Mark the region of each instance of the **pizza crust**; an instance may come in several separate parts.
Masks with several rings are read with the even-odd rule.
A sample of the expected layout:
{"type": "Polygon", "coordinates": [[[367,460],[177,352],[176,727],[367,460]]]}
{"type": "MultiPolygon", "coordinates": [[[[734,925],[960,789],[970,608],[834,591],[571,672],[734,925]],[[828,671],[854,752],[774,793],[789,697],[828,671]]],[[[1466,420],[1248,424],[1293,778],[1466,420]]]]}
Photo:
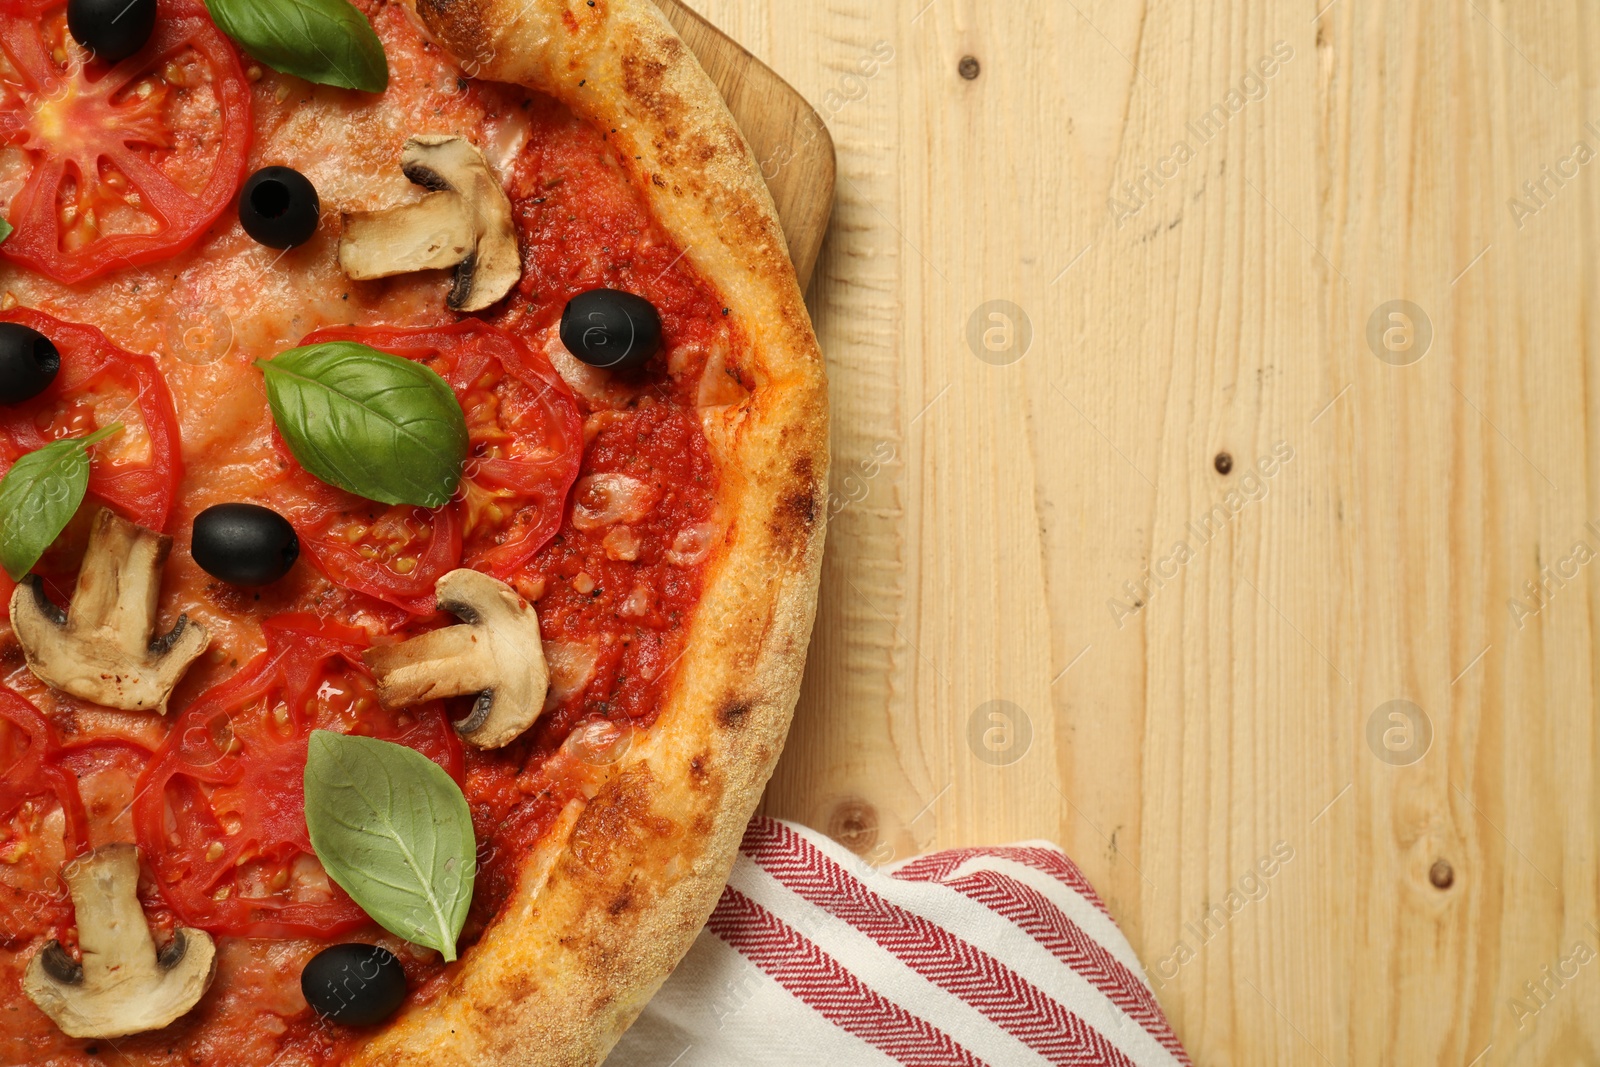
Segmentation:
{"type": "Polygon", "coordinates": [[[689,948],[721,893],[745,828],[782,749],[799,686],[815,610],[826,513],[827,403],[823,364],[767,188],[747,144],[707,75],[649,0],[411,0],[423,25],[475,77],[520,84],[554,96],[608,135],[655,218],[729,307],[731,318],[750,342],[743,400],[701,412],[721,482],[719,505],[728,535],[706,564],[705,591],[660,717],[617,764],[587,806],[573,805],[527,860],[518,890],[436,999],[413,1005],[364,1045],[351,1060],[358,1065],[587,1065],[599,1063],[689,948]]]}

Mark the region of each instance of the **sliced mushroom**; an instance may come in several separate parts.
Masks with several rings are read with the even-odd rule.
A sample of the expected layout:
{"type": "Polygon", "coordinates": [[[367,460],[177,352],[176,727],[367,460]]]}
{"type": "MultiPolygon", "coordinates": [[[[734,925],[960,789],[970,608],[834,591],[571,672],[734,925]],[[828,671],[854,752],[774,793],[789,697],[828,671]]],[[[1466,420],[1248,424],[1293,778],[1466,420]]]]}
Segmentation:
{"type": "Polygon", "coordinates": [[[17,587],[10,603],[11,623],[31,670],[42,681],[74,696],[120,710],[155,710],[164,715],[171,692],[188,667],[208,647],[207,631],[183,614],[168,634],[154,637],[162,570],[171,548],[171,539],[126,520],[103,508],[96,516],[70,608],[64,612],[49,600],[38,577],[17,587]]]}
{"type": "Polygon", "coordinates": [[[377,679],[379,701],[387,708],[403,707],[432,699],[475,694],[477,699],[469,716],[454,725],[463,739],[480,748],[501,748],[525,732],[542,711],[550,678],[543,653],[538,618],[532,606],[502,581],[469,569],[457,569],[441,577],[436,585],[439,608],[460,617],[463,624],[437,630],[398,644],[369,650],[363,656],[377,679]]]}
{"type": "Polygon", "coordinates": [[[68,863],[62,872],[73,900],[82,962],[74,961],[58,941],[51,941],[30,960],[23,977],[24,993],[71,1038],[113,1038],[163,1028],[192,1009],[208,989],[215,972],[215,945],[210,935],[198,929],[179,928],[170,942],[158,951],[137,896],[139,852],[133,844],[111,844],[68,863]]]}
{"type": "Polygon", "coordinates": [[[340,266],[350,279],[370,280],[423,270],[450,268],[463,262],[475,246],[471,220],[460,195],[452,191],[428,193],[421,201],[381,211],[347,216],[339,251],[340,266]]]}
{"type": "Polygon", "coordinates": [[[347,214],[339,252],[340,265],[351,279],[367,280],[420,270],[456,267],[447,302],[452,309],[467,312],[484,310],[506,296],[520,278],[522,265],[509,199],[480,150],[459,136],[428,134],[408,138],[401,155],[402,170],[410,181],[432,192],[420,202],[378,212],[347,214]]]}

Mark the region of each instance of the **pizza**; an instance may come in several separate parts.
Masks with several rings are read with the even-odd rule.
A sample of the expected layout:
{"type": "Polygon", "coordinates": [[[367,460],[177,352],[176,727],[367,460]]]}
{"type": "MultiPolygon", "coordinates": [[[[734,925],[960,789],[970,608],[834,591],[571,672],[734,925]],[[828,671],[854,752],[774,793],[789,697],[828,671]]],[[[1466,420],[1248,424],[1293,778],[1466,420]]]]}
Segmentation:
{"type": "Polygon", "coordinates": [[[769,195],[747,145],[708,78],[650,0],[0,0],[0,604],[0,1064],[598,1064],[682,957],[710,913],[788,730],[814,615],[826,508],[827,406],[823,365],[769,195]]]}

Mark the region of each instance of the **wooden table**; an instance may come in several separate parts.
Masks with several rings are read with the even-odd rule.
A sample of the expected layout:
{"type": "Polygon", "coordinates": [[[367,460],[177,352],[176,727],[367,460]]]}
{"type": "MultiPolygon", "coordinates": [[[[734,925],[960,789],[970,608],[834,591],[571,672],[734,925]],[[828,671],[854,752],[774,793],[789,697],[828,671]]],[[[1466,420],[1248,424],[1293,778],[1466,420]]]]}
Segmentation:
{"type": "Polygon", "coordinates": [[[806,93],[828,122],[840,154],[836,217],[809,296],[833,380],[835,495],[820,613],[803,699],[765,810],[823,828],[878,862],[941,846],[1042,837],[1062,842],[1100,890],[1143,958],[1197,1064],[1568,1064],[1600,1062],[1600,740],[1595,727],[1600,455],[1587,424],[1600,408],[1596,244],[1600,195],[1600,20],[1577,0],[1142,4],[1116,0],[838,0],[801,4],[698,0],[700,9],[806,93]]]}

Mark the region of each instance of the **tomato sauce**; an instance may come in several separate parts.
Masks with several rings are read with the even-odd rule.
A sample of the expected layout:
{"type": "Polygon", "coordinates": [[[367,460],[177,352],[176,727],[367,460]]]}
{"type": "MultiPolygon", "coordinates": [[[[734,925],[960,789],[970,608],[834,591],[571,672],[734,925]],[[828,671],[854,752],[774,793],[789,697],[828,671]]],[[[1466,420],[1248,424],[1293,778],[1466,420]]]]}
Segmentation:
{"type": "MultiPolygon", "coordinates": [[[[0,262],[0,312],[23,308],[101,330],[111,346],[153,363],[171,396],[181,454],[165,530],[175,538],[160,601],[164,624],[184,612],[207,628],[213,643],[175,691],[168,719],[105,709],[51,690],[32,676],[8,627],[0,624],[0,680],[42,715],[0,718],[0,773],[43,761],[60,769],[33,788],[0,793],[0,920],[0,1034],[0,1063],[293,1065],[341,1062],[360,1035],[317,1018],[299,992],[299,970],[324,944],[353,939],[382,943],[402,959],[416,1002],[435,996],[452,972],[435,952],[407,944],[369,924],[335,936],[243,936],[219,925],[219,974],[200,1006],[164,1031],[108,1041],[66,1039],[21,992],[22,967],[44,937],[75,938],[56,868],[74,850],[135,837],[140,798],[137,786],[179,746],[168,736],[187,711],[265,662],[265,621],[292,614],[346,628],[352,643],[397,640],[454,620],[425,613],[427,605],[304,554],[288,578],[259,591],[226,587],[199,570],[188,550],[194,516],[228,500],[315,501],[317,529],[345,539],[356,556],[406,570],[426,563],[436,522],[426,516],[385,515],[310,487],[273,429],[255,359],[269,358],[319,330],[430,329],[452,325],[442,272],[352,283],[337,268],[338,214],[388,206],[417,196],[397,166],[402,142],[412,133],[462,133],[482,148],[510,195],[524,253],[524,277],[508,299],[481,319],[522,346],[458,387],[475,447],[450,534],[458,558],[502,577],[537,606],[554,684],[545,712],[525,736],[502,750],[457,752],[458,772],[478,832],[480,872],[463,948],[478,938],[514,889],[522,862],[573,799],[592,794],[594,776],[656,719],[702,591],[705,562],[718,535],[717,473],[698,420],[708,378],[737,381],[743,343],[720,300],[655,221],[604,130],[592,129],[551,98],[468,79],[418,31],[400,5],[358,0],[385,44],[391,88],[379,97],[314,86],[241,58],[255,129],[247,167],[290,164],[310,177],[322,198],[323,224],[311,242],[281,255],[244,236],[231,205],[187,246],[165,257],[67,284],[0,262]],[[663,317],[664,354],[644,371],[610,378],[576,364],[560,345],[556,327],[568,298],[594,287],[625,289],[651,299],[663,317]],[[572,423],[531,451],[518,436],[534,408],[525,385],[553,370],[572,423]],[[505,474],[532,454],[571,449],[565,472],[505,474]],[[79,783],[70,803],[55,796],[63,773],[79,783]]],[[[83,550],[89,504],[47,557],[47,590],[64,604],[83,550]]],[[[0,146],[0,211],[27,191],[30,157],[16,141],[0,146]]],[[[40,433],[61,417],[92,430],[115,416],[90,396],[41,414],[40,433]]],[[[180,922],[169,895],[152,881],[140,893],[158,938],[180,922]]],[[[464,714],[465,700],[438,711],[397,713],[387,735],[412,736],[418,717],[464,714]]],[[[148,440],[121,441],[127,463],[149,459],[148,440]]],[[[439,357],[400,352],[450,376],[439,357]]],[[[353,722],[376,712],[325,711],[353,722]]],[[[204,99],[222,88],[189,84],[204,99]]]]}

